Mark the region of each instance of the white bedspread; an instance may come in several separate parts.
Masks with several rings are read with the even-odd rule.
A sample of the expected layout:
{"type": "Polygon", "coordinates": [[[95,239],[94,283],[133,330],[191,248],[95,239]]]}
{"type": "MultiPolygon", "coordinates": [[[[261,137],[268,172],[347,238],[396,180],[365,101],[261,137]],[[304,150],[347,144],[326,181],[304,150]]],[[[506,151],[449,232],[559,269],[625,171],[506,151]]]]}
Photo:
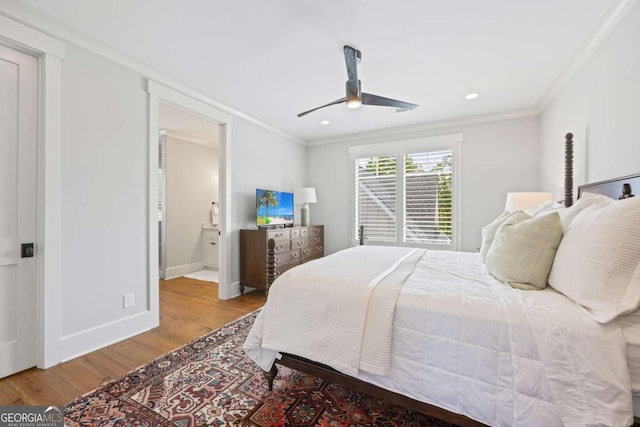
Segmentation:
{"type": "Polygon", "coordinates": [[[390,368],[393,317],[397,298],[403,284],[412,271],[424,251],[410,248],[363,246],[304,264],[287,272],[274,283],[270,290],[268,301],[256,321],[261,327],[260,338],[251,333],[243,349],[264,369],[268,370],[276,357],[274,350],[293,353],[333,367],[354,377],[362,369],[379,374],[387,374],[390,368]],[[289,332],[295,328],[295,335],[289,332]]]}
{"type": "MultiPolygon", "coordinates": [[[[633,421],[630,380],[625,357],[625,340],[617,324],[601,325],[593,321],[564,296],[550,289],[539,291],[514,290],[489,276],[476,253],[428,251],[420,258],[413,272],[406,280],[397,299],[394,319],[390,371],[386,376],[359,370],[357,377],[421,401],[433,404],[491,425],[502,426],[608,425],[613,426],[631,425],[633,421]]],[[[245,345],[260,351],[247,351],[264,369],[268,369],[279,351],[295,354],[318,361],[318,354],[302,354],[293,346],[285,349],[275,345],[263,346],[263,327],[279,314],[272,312],[267,316],[260,315],[245,345]]],[[[307,338],[296,335],[309,307],[299,306],[295,323],[285,317],[276,321],[290,343],[307,338]]],[[[286,293],[270,294],[265,310],[272,304],[272,298],[295,304],[297,297],[286,293]]],[[[325,297],[331,306],[335,303],[344,309],[343,296],[333,288],[325,297]]],[[[327,353],[333,353],[332,329],[327,328],[321,348],[327,353]]],[[[323,285],[332,280],[329,269],[319,283],[323,285]]],[[[332,324],[338,323],[336,311],[332,311],[332,324]]],[[[363,270],[372,269],[371,263],[358,267],[363,270]]],[[[320,300],[322,291],[313,296],[320,300]]]]}

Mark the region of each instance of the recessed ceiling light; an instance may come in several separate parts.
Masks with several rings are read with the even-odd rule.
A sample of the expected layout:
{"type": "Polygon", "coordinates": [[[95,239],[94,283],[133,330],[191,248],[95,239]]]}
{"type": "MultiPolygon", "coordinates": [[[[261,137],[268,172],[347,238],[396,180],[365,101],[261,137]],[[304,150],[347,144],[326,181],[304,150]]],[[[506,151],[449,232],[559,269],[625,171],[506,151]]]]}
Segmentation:
{"type": "Polygon", "coordinates": [[[330,124],[330,121],[328,120],[323,120],[320,122],[322,125],[326,125],[325,126],[330,124]]]}
{"type": "Polygon", "coordinates": [[[479,93],[475,92],[473,92],[468,94],[464,97],[468,100],[470,100],[475,99],[479,97],[479,93]]]}

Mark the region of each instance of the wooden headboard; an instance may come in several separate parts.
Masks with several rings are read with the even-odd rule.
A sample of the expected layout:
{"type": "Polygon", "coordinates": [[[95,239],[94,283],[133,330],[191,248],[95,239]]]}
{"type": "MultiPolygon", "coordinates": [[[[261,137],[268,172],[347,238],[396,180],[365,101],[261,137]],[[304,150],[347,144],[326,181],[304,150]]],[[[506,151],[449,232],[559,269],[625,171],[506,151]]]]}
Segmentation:
{"type": "Polygon", "coordinates": [[[582,185],[578,187],[578,199],[585,192],[600,194],[607,196],[614,199],[629,197],[633,195],[640,198],[640,174],[636,174],[623,177],[592,183],[582,185]]]}

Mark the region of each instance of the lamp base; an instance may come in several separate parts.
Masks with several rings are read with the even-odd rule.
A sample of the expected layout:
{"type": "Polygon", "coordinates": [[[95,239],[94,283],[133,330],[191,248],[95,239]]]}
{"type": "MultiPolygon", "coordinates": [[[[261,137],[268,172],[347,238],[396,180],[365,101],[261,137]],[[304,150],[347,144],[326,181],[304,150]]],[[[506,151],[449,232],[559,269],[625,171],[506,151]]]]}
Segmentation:
{"type": "Polygon", "coordinates": [[[304,226],[308,226],[310,222],[309,208],[306,204],[301,207],[301,225],[304,226]]]}

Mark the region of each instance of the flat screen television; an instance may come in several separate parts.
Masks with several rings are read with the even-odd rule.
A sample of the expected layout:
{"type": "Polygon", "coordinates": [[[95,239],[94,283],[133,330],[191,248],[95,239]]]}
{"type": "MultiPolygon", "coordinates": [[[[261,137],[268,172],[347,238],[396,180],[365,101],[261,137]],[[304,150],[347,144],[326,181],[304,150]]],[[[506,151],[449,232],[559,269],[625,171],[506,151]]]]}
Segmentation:
{"type": "Polygon", "coordinates": [[[258,226],[294,225],[294,208],[293,193],[284,192],[260,189],[256,189],[256,222],[258,226]]]}

